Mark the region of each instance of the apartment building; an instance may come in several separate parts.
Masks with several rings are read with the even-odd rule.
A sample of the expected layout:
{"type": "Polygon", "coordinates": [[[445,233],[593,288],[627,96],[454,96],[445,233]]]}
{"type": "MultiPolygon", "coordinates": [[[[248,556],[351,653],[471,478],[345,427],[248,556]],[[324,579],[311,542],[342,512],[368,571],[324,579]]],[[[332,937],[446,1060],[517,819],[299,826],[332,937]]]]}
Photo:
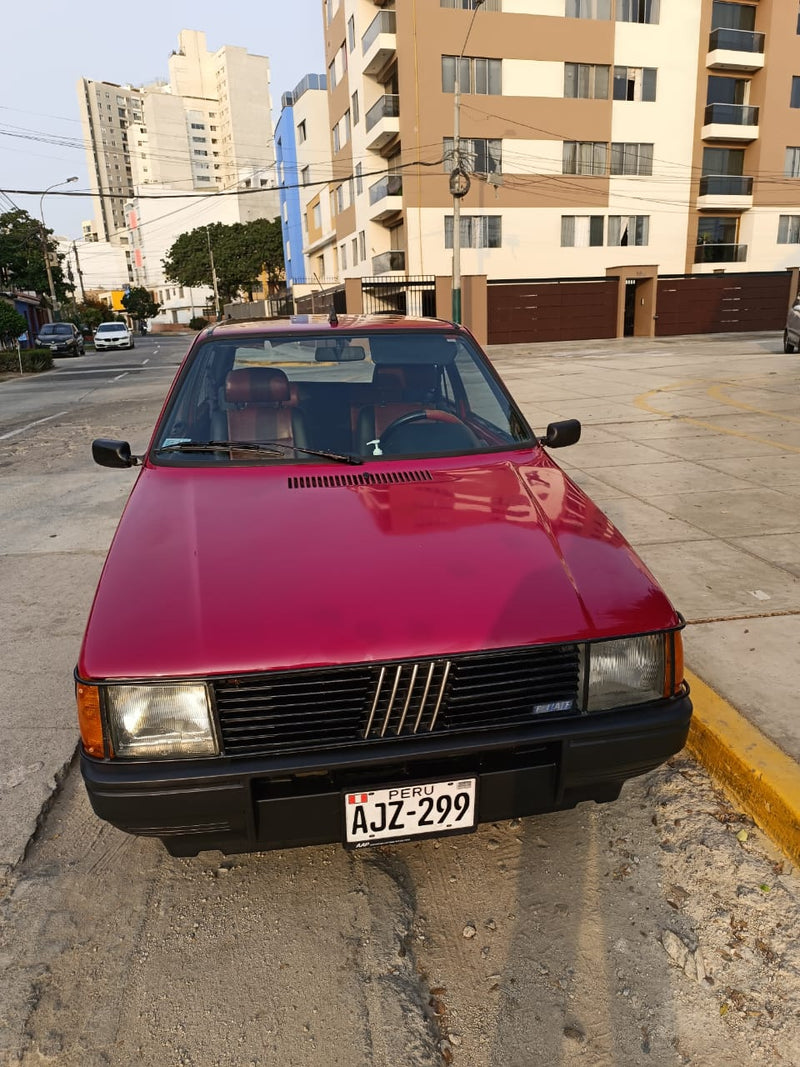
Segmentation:
{"type": "Polygon", "coordinates": [[[152,254],[149,274],[145,272],[142,251],[143,229],[137,234],[139,254],[133,249],[126,218],[126,203],[157,189],[203,194],[233,189],[263,191],[247,201],[249,218],[256,206],[260,215],[273,218],[278,214],[271,107],[269,58],[250,54],[244,48],[227,45],[209,52],[204,32],[184,30],[179,33],[178,48],[169,57],[169,79],[137,88],[81,79],[78,88],[93,192],[110,194],[97,198],[95,229],[100,238],[128,247],[136,284],[159,284],[152,254]]]}
{"type": "Polygon", "coordinates": [[[786,0],[476,0],[323,0],[331,148],[335,175],[329,193],[339,276],[444,275],[451,273],[454,205],[449,173],[460,162],[470,188],[460,200],[461,272],[503,279],[603,276],[612,268],[674,274],[778,270],[800,263],[800,28],[797,3],[786,0]],[[456,78],[460,86],[459,139],[454,138],[456,78]]]}
{"type": "Polygon", "coordinates": [[[333,252],[336,236],[331,224],[327,187],[327,182],[332,175],[326,76],[322,74],[307,74],[292,91],[283,94],[281,113],[275,128],[276,157],[280,190],[280,206],[287,287],[298,287],[315,283],[315,277],[323,283],[330,277],[336,279],[333,252]]]}

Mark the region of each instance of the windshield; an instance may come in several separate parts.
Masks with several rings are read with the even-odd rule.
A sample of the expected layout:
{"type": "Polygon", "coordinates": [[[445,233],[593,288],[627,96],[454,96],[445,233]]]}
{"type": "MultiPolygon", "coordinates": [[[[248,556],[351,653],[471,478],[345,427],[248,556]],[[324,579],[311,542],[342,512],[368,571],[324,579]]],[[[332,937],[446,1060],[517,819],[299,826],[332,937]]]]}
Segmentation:
{"type": "Polygon", "coordinates": [[[482,354],[463,336],[417,330],[344,333],[328,331],[319,335],[289,331],[283,335],[210,338],[198,347],[184,371],[154,438],[153,458],[158,462],[187,464],[320,462],[318,457],[302,454],[302,448],[329,453],[331,458],[377,462],[383,458],[476,453],[534,443],[528,426],[488,367],[482,354]],[[284,445],[271,451],[235,450],[236,442],[284,445]],[[193,446],[225,441],[227,447],[199,451],[193,446]]]}
{"type": "Polygon", "coordinates": [[[63,335],[67,335],[71,334],[72,330],[71,326],[67,324],[48,324],[43,326],[40,332],[43,335],[48,334],[63,335]]]}
{"type": "Polygon", "coordinates": [[[124,324],[118,323],[107,323],[99,325],[96,332],[99,333],[115,333],[126,332],[127,328],[124,324]]]}

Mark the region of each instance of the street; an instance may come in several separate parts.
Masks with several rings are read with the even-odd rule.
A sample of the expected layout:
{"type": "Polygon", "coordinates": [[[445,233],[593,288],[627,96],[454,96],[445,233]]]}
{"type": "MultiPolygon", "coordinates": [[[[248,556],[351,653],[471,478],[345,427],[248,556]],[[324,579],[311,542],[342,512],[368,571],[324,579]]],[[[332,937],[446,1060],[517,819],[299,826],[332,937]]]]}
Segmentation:
{"type": "MultiPolygon", "coordinates": [[[[408,1067],[445,1063],[471,1067],[732,1065],[800,1062],[800,881],[793,867],[687,755],[626,786],[618,802],[481,827],[475,835],[350,852],[331,846],[231,857],[170,858],[157,841],[129,837],[94,818],[77,771],[72,671],[95,582],[136,471],[100,469],[91,461],[90,441],[98,436],[129,439],[134,452],[142,450],[189,337],[137,337],[135,350],[58,361],[54,373],[0,383],[0,571],[6,615],[0,717],[5,736],[0,751],[0,1063],[32,1065],[320,1065],[408,1067]]],[[[797,622],[797,417],[798,358],[781,355],[774,336],[593,343],[589,346],[525,346],[490,354],[538,432],[553,418],[579,417],[585,425],[581,444],[553,455],[608,512],[687,615],[687,663],[695,669],[742,658],[742,640],[773,670],[793,640],[770,629],[779,616],[797,622]],[[723,522],[726,504],[713,494],[734,493],[744,470],[761,481],[719,550],[707,526],[723,522]],[[686,484],[705,437],[713,441],[705,484],[686,484]],[[739,402],[726,431],[709,430],[733,390],[739,402]],[[758,529],[757,511],[778,507],[776,532],[758,529]],[[760,566],[755,585],[736,555],[745,549],[760,566]],[[728,469],[709,467],[711,453],[728,469]]],[[[785,680],[777,670],[772,693],[746,694],[767,716],[762,729],[785,730],[785,680]]],[[[747,664],[730,662],[728,679],[747,675],[747,664]]]]}

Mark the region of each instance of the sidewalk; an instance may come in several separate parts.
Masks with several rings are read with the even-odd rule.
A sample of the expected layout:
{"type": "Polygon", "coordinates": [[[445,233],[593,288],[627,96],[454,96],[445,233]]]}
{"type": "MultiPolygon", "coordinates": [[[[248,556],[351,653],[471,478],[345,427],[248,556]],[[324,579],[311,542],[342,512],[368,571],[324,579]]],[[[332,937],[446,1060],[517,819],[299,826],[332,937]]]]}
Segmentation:
{"type": "Polygon", "coordinates": [[[488,352],[534,426],[540,433],[551,420],[573,417],[583,422],[582,442],[553,456],[611,517],[658,578],[688,622],[683,635],[696,712],[688,748],[791,858],[800,865],[800,726],[797,721],[795,673],[800,656],[800,357],[783,353],[780,334],[759,334],[494,346],[488,352]]]}

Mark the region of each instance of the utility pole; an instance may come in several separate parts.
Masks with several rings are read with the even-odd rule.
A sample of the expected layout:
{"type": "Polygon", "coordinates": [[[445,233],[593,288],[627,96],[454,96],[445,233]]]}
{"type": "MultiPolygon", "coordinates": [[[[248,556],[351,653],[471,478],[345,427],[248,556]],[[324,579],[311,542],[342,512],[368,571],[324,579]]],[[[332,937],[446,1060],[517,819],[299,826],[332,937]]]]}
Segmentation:
{"type": "Polygon", "coordinates": [[[78,176],[72,176],[64,181],[56,183],[50,186],[41,194],[40,201],[41,239],[48,281],[52,312],[55,320],[59,320],[59,307],[56,297],[50,258],[51,254],[48,246],[43,208],[44,199],[48,192],[62,185],[69,184],[78,180],[78,176]]]}
{"type": "Polygon", "coordinates": [[[461,268],[460,202],[470,189],[469,175],[462,162],[460,139],[460,89],[461,71],[464,55],[477,11],[485,0],[475,0],[472,15],[462,48],[455,65],[454,104],[454,133],[453,166],[450,175],[449,186],[453,201],[453,258],[452,281],[452,320],[460,325],[462,317],[461,268]]]}
{"type": "Polygon", "coordinates": [[[75,259],[81,297],[81,302],[85,304],[85,291],[82,272],[77,249],[76,241],[73,240],[72,247],[75,259]]]}
{"type": "Polygon", "coordinates": [[[212,274],[212,278],[215,302],[215,311],[218,318],[220,318],[222,314],[220,303],[218,287],[218,281],[215,266],[213,251],[210,239],[209,226],[205,226],[206,232],[209,255],[212,274]]]}

